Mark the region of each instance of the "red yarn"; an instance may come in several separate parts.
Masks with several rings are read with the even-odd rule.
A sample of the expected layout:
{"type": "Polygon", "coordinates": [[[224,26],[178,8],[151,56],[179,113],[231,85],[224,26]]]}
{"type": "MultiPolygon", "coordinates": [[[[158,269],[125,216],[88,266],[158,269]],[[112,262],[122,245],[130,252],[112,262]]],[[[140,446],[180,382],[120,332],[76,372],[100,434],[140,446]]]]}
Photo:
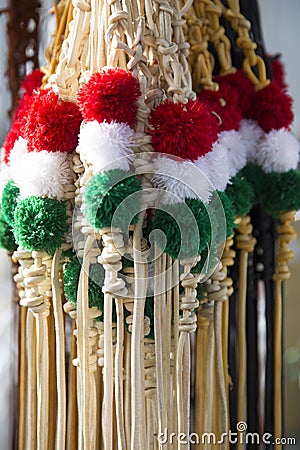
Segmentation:
{"type": "Polygon", "coordinates": [[[239,100],[239,104],[242,114],[243,118],[250,118],[251,113],[252,101],[252,97],[254,93],[254,87],[252,82],[248,78],[245,74],[242,69],[238,69],[235,73],[224,76],[220,76],[216,77],[216,81],[221,85],[225,84],[229,85],[237,91],[239,100]]]}
{"type": "Polygon", "coordinates": [[[23,89],[25,94],[30,95],[32,95],[33,92],[41,87],[42,80],[44,76],[44,73],[40,71],[42,70],[36,69],[26,76],[24,80],[21,84],[21,88],[23,89]]]}
{"type": "Polygon", "coordinates": [[[289,128],[293,120],[294,116],[292,109],[292,99],[279,85],[276,81],[272,81],[268,86],[261,90],[256,92],[253,97],[252,112],[252,119],[256,120],[258,124],[266,133],[273,129],[277,130],[281,128],[289,128]]]}
{"type": "Polygon", "coordinates": [[[25,126],[30,110],[33,99],[33,96],[28,95],[24,95],[20,100],[17,108],[14,113],[12,120],[12,125],[10,130],[6,137],[5,141],[3,145],[4,150],[3,155],[3,159],[4,163],[9,164],[11,151],[14,145],[16,140],[20,137],[24,137],[24,130],[25,126]]]}
{"type": "Polygon", "coordinates": [[[78,100],[80,109],[85,120],[90,121],[96,120],[100,123],[104,121],[110,122],[115,121],[120,123],[124,122],[133,127],[136,121],[137,106],[136,102],[140,94],[139,82],[128,72],[119,68],[114,69],[102,70],[100,72],[93,74],[89,81],[81,87],[78,93],[78,100]]]}
{"type": "Polygon", "coordinates": [[[34,100],[32,103],[30,113],[26,122],[24,136],[28,141],[28,151],[39,151],[46,150],[50,152],[60,151],[69,153],[75,148],[78,142],[78,136],[82,119],[79,109],[76,104],[60,100],[57,94],[51,91],[45,90],[40,90],[34,96],[34,100]]]}
{"type": "Polygon", "coordinates": [[[199,92],[198,96],[200,100],[206,103],[209,107],[212,110],[220,116],[222,122],[219,127],[219,131],[232,130],[238,130],[240,122],[242,119],[242,114],[240,109],[239,102],[238,93],[236,89],[232,88],[229,84],[223,83],[220,87],[218,91],[213,91],[205,89],[199,92]]]}
{"type": "Polygon", "coordinates": [[[152,113],[149,122],[151,126],[150,132],[154,149],[159,152],[171,154],[186,159],[194,160],[210,151],[213,143],[217,139],[218,129],[218,122],[216,118],[208,107],[198,99],[194,101],[189,100],[187,104],[183,105],[179,103],[176,104],[169,100],[159,105],[152,113]]]}
{"type": "Polygon", "coordinates": [[[283,90],[288,88],[285,78],[286,77],[285,70],[283,63],[279,57],[275,57],[272,61],[272,66],[273,80],[277,82],[283,90]]]}

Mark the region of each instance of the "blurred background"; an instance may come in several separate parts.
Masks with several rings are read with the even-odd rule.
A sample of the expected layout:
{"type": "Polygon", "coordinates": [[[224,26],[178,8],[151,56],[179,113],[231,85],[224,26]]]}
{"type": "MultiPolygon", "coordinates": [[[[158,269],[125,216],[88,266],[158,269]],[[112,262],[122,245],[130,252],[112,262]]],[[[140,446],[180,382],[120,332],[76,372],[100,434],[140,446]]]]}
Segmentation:
{"type": "MultiPolygon", "coordinates": [[[[295,115],[294,132],[300,140],[300,0],[259,0],[263,33],[267,51],[272,54],[281,53],[286,69],[290,92],[295,101],[294,106],[295,115]]],[[[284,353],[285,379],[285,436],[298,437],[298,444],[295,448],[300,448],[300,391],[299,387],[300,375],[300,307],[298,303],[300,299],[300,222],[296,222],[295,227],[299,237],[292,245],[295,255],[290,265],[292,273],[292,277],[286,284],[285,308],[284,353]]],[[[16,340],[14,335],[15,307],[11,300],[12,296],[11,270],[9,260],[5,253],[0,250],[0,393],[0,450],[6,450],[10,448],[10,437],[13,424],[11,420],[10,400],[13,393],[11,389],[15,379],[13,362],[16,357],[14,344],[16,340]]],[[[8,81],[6,74],[7,54],[6,37],[6,14],[0,14],[0,31],[1,39],[0,62],[0,144],[2,144],[6,133],[9,128],[9,121],[7,113],[10,107],[10,95],[8,81]]],[[[43,57],[44,51],[50,39],[50,33],[53,28],[53,17],[47,12],[52,5],[52,1],[45,0],[41,1],[41,11],[40,32],[41,44],[39,50],[40,64],[44,63],[43,57]]],[[[5,10],[7,6],[7,1],[0,0],[0,10],[5,10]]]]}

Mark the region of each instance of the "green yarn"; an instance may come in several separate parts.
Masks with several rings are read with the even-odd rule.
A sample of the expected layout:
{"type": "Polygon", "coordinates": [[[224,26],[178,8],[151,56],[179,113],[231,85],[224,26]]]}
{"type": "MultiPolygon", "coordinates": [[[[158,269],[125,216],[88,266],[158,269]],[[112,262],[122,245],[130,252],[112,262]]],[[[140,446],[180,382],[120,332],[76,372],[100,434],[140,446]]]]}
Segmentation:
{"type": "Polygon", "coordinates": [[[198,273],[207,273],[214,268],[219,259],[218,258],[217,250],[217,246],[210,246],[212,247],[208,249],[208,247],[203,250],[200,256],[201,257],[199,262],[192,268],[191,273],[195,274],[198,273]],[[210,253],[209,259],[208,260],[208,255],[209,251],[210,253]]]}
{"type": "Polygon", "coordinates": [[[281,211],[288,210],[296,210],[300,209],[300,173],[297,171],[292,169],[284,173],[278,173],[274,172],[265,174],[262,182],[262,186],[260,198],[261,203],[268,213],[274,217],[279,217],[281,211]]]}
{"type": "Polygon", "coordinates": [[[248,163],[245,167],[241,172],[241,173],[246,179],[252,188],[253,189],[254,197],[254,203],[259,203],[262,189],[263,180],[265,176],[265,174],[261,168],[257,165],[253,163],[248,163]]]}
{"type": "Polygon", "coordinates": [[[211,227],[209,217],[204,204],[199,200],[193,199],[189,199],[184,203],[177,203],[164,206],[164,210],[160,209],[156,209],[153,225],[153,229],[163,231],[156,234],[156,239],[158,246],[171,256],[174,259],[188,258],[200,254],[202,250],[206,247],[210,240],[211,232],[211,227]],[[162,233],[164,234],[167,241],[165,244],[162,233]]]}
{"type": "Polygon", "coordinates": [[[11,228],[6,221],[4,217],[4,215],[2,211],[0,211],[0,248],[1,248],[5,249],[8,253],[12,253],[17,249],[17,245],[15,241],[13,233],[11,228]]]}
{"type": "MultiPolygon", "coordinates": [[[[90,267],[90,276],[88,286],[88,299],[89,307],[96,307],[103,312],[103,305],[104,295],[102,291],[102,287],[104,282],[104,271],[103,267],[99,264],[92,264],[90,267]]],[[[81,268],[81,264],[77,257],[73,256],[73,258],[68,262],[65,265],[63,273],[64,279],[64,289],[66,297],[69,301],[77,305],[77,294],[80,275],[81,268]]]]}
{"type": "Polygon", "coordinates": [[[253,188],[255,196],[256,203],[260,203],[267,212],[275,218],[279,216],[281,211],[288,210],[298,210],[300,207],[300,173],[297,171],[292,169],[286,172],[282,173],[273,172],[269,173],[265,173],[259,166],[251,163],[246,166],[242,171],[244,175],[253,188]]]}
{"type": "Polygon", "coordinates": [[[3,190],[2,195],[2,209],[4,217],[7,223],[12,227],[14,222],[14,212],[17,205],[18,198],[20,194],[20,190],[11,178],[6,184],[3,190]]]}
{"type": "Polygon", "coordinates": [[[222,203],[223,208],[224,210],[226,221],[226,238],[232,235],[235,225],[235,212],[233,204],[231,200],[225,192],[218,192],[219,197],[222,203]]]}
{"type": "Polygon", "coordinates": [[[63,244],[65,235],[68,229],[67,220],[66,207],[65,203],[53,199],[31,196],[19,201],[15,210],[14,219],[15,220],[13,229],[16,241],[20,245],[25,249],[29,251],[40,250],[45,250],[48,254],[52,254],[63,244]]]}
{"type": "Polygon", "coordinates": [[[198,301],[200,301],[204,299],[205,295],[205,291],[203,285],[204,284],[198,283],[197,286],[196,291],[197,289],[197,297],[198,301]]]}
{"type": "Polygon", "coordinates": [[[109,227],[113,226],[121,228],[123,230],[127,230],[129,224],[136,223],[138,218],[137,213],[140,212],[141,192],[141,182],[136,176],[132,175],[128,177],[128,172],[118,169],[114,169],[103,173],[99,173],[91,179],[87,185],[84,196],[85,204],[85,215],[90,225],[97,229],[109,227]],[[121,205],[118,210],[117,217],[114,215],[119,205],[121,205]],[[125,199],[125,203],[121,204],[125,199]],[[136,193],[136,195],[130,196],[136,193]]]}
{"type": "Polygon", "coordinates": [[[231,179],[231,184],[228,185],[225,192],[231,201],[234,209],[235,215],[241,217],[249,213],[253,205],[255,196],[253,188],[241,171],[236,176],[231,179]]]}

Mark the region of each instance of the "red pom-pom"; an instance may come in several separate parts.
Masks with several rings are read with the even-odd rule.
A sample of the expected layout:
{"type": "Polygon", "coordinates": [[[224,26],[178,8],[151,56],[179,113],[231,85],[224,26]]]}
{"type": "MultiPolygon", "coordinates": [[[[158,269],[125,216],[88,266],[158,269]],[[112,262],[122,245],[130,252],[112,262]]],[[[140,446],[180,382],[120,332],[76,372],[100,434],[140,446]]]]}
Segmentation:
{"type": "Polygon", "coordinates": [[[33,97],[28,95],[24,95],[19,101],[19,105],[14,113],[12,120],[12,125],[10,130],[6,137],[5,141],[3,145],[4,150],[3,155],[3,161],[7,164],[9,164],[11,151],[14,145],[16,140],[20,137],[24,137],[24,130],[28,115],[29,115],[33,98],[33,97]]]}
{"type": "Polygon", "coordinates": [[[96,120],[100,123],[104,121],[110,122],[115,121],[121,123],[126,123],[132,127],[136,121],[137,106],[136,102],[140,94],[139,82],[128,72],[118,67],[113,69],[103,70],[92,75],[89,81],[81,87],[78,93],[78,102],[83,116],[86,121],[91,121],[96,120]]]}
{"type": "Polygon", "coordinates": [[[253,97],[252,112],[252,119],[256,120],[259,126],[266,132],[273,130],[271,129],[289,128],[293,120],[294,116],[292,109],[292,99],[279,85],[275,80],[261,90],[256,92],[253,97]]]}
{"type": "Polygon", "coordinates": [[[209,107],[211,109],[220,116],[222,122],[219,127],[219,131],[232,130],[238,130],[240,122],[242,119],[242,114],[239,105],[239,99],[237,90],[233,88],[229,85],[225,83],[222,83],[218,91],[214,91],[203,89],[198,95],[199,99],[207,104],[209,107]]]}
{"type": "Polygon", "coordinates": [[[286,74],[285,73],[285,69],[283,63],[280,59],[279,57],[275,57],[272,61],[272,66],[273,80],[277,82],[283,90],[288,88],[285,78],[286,74]]]}
{"type": "Polygon", "coordinates": [[[24,91],[24,93],[28,95],[32,95],[33,92],[41,87],[42,80],[45,74],[38,69],[34,69],[31,73],[27,75],[21,85],[21,87],[24,91]]]}
{"type": "Polygon", "coordinates": [[[13,148],[16,141],[20,136],[20,133],[18,128],[13,126],[12,127],[6,136],[5,143],[4,141],[3,148],[3,161],[5,164],[9,164],[10,160],[10,154],[13,148]]]}
{"type": "Polygon", "coordinates": [[[252,98],[254,91],[254,87],[252,82],[248,78],[245,74],[242,69],[238,69],[236,72],[225,76],[220,76],[216,77],[216,81],[222,86],[223,83],[229,85],[236,90],[238,94],[239,104],[242,114],[243,118],[250,118],[251,112],[252,102],[252,98]]]}
{"type": "Polygon", "coordinates": [[[218,123],[216,118],[204,103],[197,99],[196,101],[189,100],[187,104],[175,103],[169,100],[158,106],[152,113],[149,122],[151,126],[150,133],[152,137],[152,144],[155,150],[159,152],[171,154],[185,159],[189,159],[193,161],[202,156],[211,150],[213,142],[216,141],[218,132],[218,123]]]}
{"type": "Polygon", "coordinates": [[[70,153],[76,146],[78,142],[78,136],[82,119],[79,109],[76,104],[60,100],[57,94],[51,91],[45,90],[41,90],[33,96],[33,100],[30,112],[26,122],[24,136],[28,141],[28,151],[40,151],[45,150],[51,152],[65,152],[70,153]]]}

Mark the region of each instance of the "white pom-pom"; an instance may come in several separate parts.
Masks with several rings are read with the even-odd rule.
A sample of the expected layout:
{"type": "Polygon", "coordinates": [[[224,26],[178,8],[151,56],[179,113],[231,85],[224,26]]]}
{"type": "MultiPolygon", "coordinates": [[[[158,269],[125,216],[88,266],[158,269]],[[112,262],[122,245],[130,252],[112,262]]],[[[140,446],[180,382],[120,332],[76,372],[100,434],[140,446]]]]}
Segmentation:
{"type": "Polygon", "coordinates": [[[223,146],[219,140],[213,144],[212,151],[201,157],[196,160],[195,163],[200,170],[209,178],[213,185],[216,190],[223,191],[225,190],[230,178],[229,162],[227,149],[223,146]]]}
{"type": "Polygon", "coordinates": [[[95,121],[84,123],[81,129],[79,137],[79,149],[84,159],[93,166],[93,173],[96,174],[100,172],[108,165],[110,169],[117,168],[127,171],[129,170],[129,157],[133,155],[133,145],[131,139],[133,135],[133,130],[126,124],[113,122],[109,123],[105,122],[99,123],[95,121]]]}
{"type": "Polygon", "coordinates": [[[21,137],[19,137],[16,141],[11,151],[10,156],[11,178],[15,181],[17,180],[16,179],[19,175],[20,171],[22,171],[21,165],[21,161],[24,155],[27,154],[27,140],[21,137]]]}
{"type": "Polygon", "coordinates": [[[267,134],[264,137],[260,142],[257,153],[257,162],[262,168],[267,173],[272,171],[281,173],[286,172],[291,169],[296,169],[299,161],[299,143],[295,136],[293,136],[285,127],[278,130],[272,130],[267,134]]]}
{"type": "Polygon", "coordinates": [[[18,166],[13,168],[14,175],[13,179],[20,189],[20,197],[25,198],[32,195],[42,197],[55,198],[62,201],[64,197],[64,186],[72,181],[72,177],[67,153],[40,151],[42,152],[31,152],[21,155],[18,166]]]}
{"type": "Polygon", "coordinates": [[[219,134],[217,142],[225,149],[226,149],[228,154],[229,168],[229,173],[230,177],[235,176],[240,170],[244,168],[247,162],[247,149],[239,132],[233,130],[228,131],[224,131],[219,134]]]}
{"type": "Polygon", "coordinates": [[[155,172],[152,180],[154,187],[165,191],[172,194],[163,196],[162,201],[163,204],[177,203],[178,199],[184,200],[190,198],[199,199],[206,203],[209,201],[213,187],[209,181],[193,163],[189,161],[177,160],[164,156],[158,156],[154,161],[154,170],[155,172]]]}
{"type": "Polygon", "coordinates": [[[247,158],[247,162],[252,162],[256,163],[256,159],[257,151],[259,144],[265,133],[254,120],[243,119],[240,124],[239,134],[241,135],[243,142],[246,148],[247,158]]]}
{"type": "Polygon", "coordinates": [[[8,181],[12,178],[11,175],[11,171],[10,166],[7,165],[2,161],[0,165],[0,202],[1,204],[3,190],[8,181]]]}

